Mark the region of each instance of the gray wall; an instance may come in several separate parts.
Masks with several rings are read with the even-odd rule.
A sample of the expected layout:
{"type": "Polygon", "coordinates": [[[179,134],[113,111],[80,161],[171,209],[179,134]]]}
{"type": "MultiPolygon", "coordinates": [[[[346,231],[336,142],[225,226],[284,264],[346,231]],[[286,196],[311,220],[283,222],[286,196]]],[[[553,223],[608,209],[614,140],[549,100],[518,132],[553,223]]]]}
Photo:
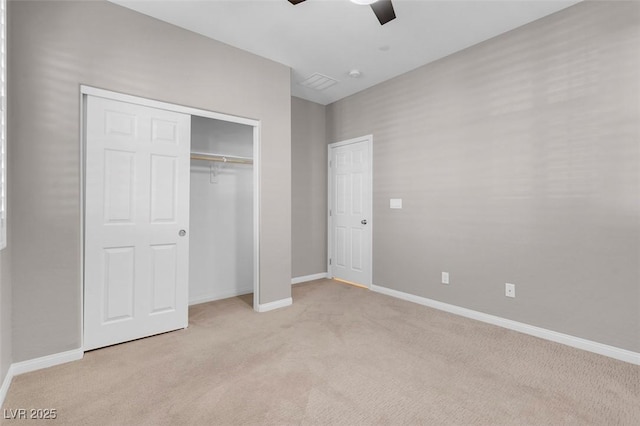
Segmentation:
{"type": "Polygon", "coordinates": [[[291,126],[292,183],[291,187],[292,207],[292,278],[326,272],[327,268],[327,162],[326,119],[325,106],[295,97],[291,98],[291,126]]]}
{"type": "Polygon", "coordinates": [[[11,230],[13,309],[13,362],[29,359],[80,347],[81,317],[79,155],[79,84],[85,84],[144,97],[262,120],[261,212],[261,304],[290,297],[291,246],[290,187],[290,69],[284,66],[106,2],[9,2],[9,110],[13,111],[8,124],[12,134],[9,144],[9,170],[11,230]]]}
{"type": "Polygon", "coordinates": [[[11,314],[12,310],[11,305],[11,291],[8,260],[8,249],[0,252],[0,386],[1,386],[12,361],[12,343],[11,314]]]}
{"type": "MultiPolygon", "coordinates": [[[[1,386],[12,362],[12,302],[10,268],[10,245],[0,252],[0,386],[1,386]]],[[[7,138],[13,137],[12,129],[7,128],[7,138]]],[[[12,196],[10,188],[7,187],[7,197],[10,201],[12,196]]],[[[9,160],[7,164],[8,171],[13,167],[9,160]]],[[[12,115],[12,111],[7,110],[8,120],[12,115]]],[[[11,155],[11,148],[7,146],[7,154],[11,155]]],[[[9,236],[12,233],[9,227],[7,230],[9,236]]],[[[12,221],[11,215],[8,215],[8,221],[12,221]]],[[[12,25],[7,22],[9,27],[12,25]]]]}
{"type": "Polygon", "coordinates": [[[329,143],[372,133],[374,137],[374,244],[373,248],[374,284],[476,310],[634,351],[640,351],[640,177],[639,173],[640,109],[640,3],[618,2],[584,2],[330,105],[327,109],[329,143]],[[504,282],[516,283],[516,299],[504,296],[504,282]],[[404,198],[403,210],[389,210],[389,198],[404,198]],[[440,285],[441,270],[451,273],[451,285],[440,285]]]}

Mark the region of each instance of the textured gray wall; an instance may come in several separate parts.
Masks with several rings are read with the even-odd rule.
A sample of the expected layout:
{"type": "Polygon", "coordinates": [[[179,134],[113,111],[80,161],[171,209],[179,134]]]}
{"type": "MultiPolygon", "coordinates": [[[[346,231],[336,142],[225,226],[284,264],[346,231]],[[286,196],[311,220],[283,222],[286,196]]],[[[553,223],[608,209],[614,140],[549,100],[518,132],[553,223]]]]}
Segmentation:
{"type": "MultiPolygon", "coordinates": [[[[9,253],[10,247],[6,247],[0,254],[0,387],[4,381],[12,360],[12,304],[9,253]]],[[[7,129],[7,138],[12,137],[11,129],[7,129]]],[[[10,188],[6,188],[8,198],[11,198],[10,188]]],[[[10,169],[12,166],[8,163],[6,168],[10,169]]],[[[10,117],[12,111],[7,111],[10,117]]],[[[6,229],[9,233],[11,229],[6,229]]],[[[9,215],[8,220],[12,219],[9,215]]],[[[8,152],[10,155],[10,148],[8,152]]]]}
{"type": "Polygon", "coordinates": [[[11,318],[12,306],[11,291],[8,260],[8,249],[0,252],[0,386],[1,386],[12,361],[12,341],[11,318]]]}
{"type": "Polygon", "coordinates": [[[375,284],[634,351],[640,351],[640,125],[640,2],[584,2],[330,105],[327,109],[329,143],[371,133],[374,137],[374,215],[373,280],[375,284]],[[508,299],[503,295],[505,282],[516,283],[516,299],[508,299]],[[389,210],[389,198],[404,198],[403,210],[389,210]],[[440,285],[441,270],[451,273],[451,285],[440,285]]]}
{"type": "Polygon", "coordinates": [[[325,106],[295,97],[291,98],[291,130],[292,182],[291,188],[292,206],[292,278],[326,272],[327,268],[327,161],[326,118],[325,106]]]}
{"type": "Polygon", "coordinates": [[[28,1],[11,3],[9,7],[9,110],[13,111],[8,124],[11,129],[9,183],[12,196],[10,200],[13,297],[13,361],[29,359],[80,347],[81,317],[79,157],[79,85],[84,84],[168,102],[258,119],[262,126],[261,185],[261,304],[290,297],[291,248],[290,137],[290,68],[106,2],[28,1]]]}

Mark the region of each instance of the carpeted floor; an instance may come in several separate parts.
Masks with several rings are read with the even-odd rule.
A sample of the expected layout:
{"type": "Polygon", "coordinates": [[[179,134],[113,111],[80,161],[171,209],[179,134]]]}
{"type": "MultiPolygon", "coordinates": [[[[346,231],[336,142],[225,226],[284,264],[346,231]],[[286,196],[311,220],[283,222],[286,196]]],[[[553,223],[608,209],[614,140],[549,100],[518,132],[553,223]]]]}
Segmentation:
{"type": "MultiPolygon", "coordinates": [[[[79,361],[15,377],[4,404],[4,410],[23,408],[56,409],[58,418],[51,424],[176,425],[224,425],[357,424],[494,425],[640,425],[640,367],[335,282],[324,280],[293,286],[294,306],[258,315],[251,308],[251,295],[190,307],[190,328],[90,352],[79,361]]],[[[2,424],[19,424],[14,420],[4,420],[2,424]]],[[[49,422],[30,420],[30,424],[45,424],[49,422]]]]}

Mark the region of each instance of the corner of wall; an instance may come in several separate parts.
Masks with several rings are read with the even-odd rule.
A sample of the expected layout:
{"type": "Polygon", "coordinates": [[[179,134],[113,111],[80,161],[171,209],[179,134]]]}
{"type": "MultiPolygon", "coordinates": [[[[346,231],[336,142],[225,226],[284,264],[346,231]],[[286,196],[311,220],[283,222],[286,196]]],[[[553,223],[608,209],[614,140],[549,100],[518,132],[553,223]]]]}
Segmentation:
{"type": "Polygon", "coordinates": [[[291,182],[291,196],[292,200],[291,223],[292,235],[291,276],[295,278],[315,275],[326,271],[327,255],[327,173],[326,106],[292,96],[291,123],[291,182]]]}
{"type": "Polygon", "coordinates": [[[11,283],[9,273],[9,257],[8,248],[0,252],[0,407],[2,404],[12,379],[11,369],[12,355],[12,324],[11,317],[12,313],[11,292],[11,283]]]}

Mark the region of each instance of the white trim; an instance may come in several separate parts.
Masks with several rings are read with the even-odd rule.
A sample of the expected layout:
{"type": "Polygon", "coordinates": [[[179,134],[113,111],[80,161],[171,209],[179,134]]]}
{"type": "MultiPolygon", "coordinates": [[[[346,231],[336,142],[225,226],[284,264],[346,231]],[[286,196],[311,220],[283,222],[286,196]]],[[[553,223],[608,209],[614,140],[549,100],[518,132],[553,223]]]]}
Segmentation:
{"type": "Polygon", "coordinates": [[[80,230],[79,251],[81,258],[79,263],[80,289],[81,300],[80,307],[80,342],[81,348],[84,348],[84,303],[85,293],[84,289],[85,277],[84,263],[85,257],[85,179],[86,181],[85,161],[86,148],[85,125],[86,118],[85,109],[86,105],[85,100],[85,95],[82,91],[82,86],[81,86],[79,107],[80,106],[80,130],[79,165],[80,170],[79,189],[79,218],[80,230]]]}
{"type": "Polygon", "coordinates": [[[320,273],[309,275],[292,278],[291,283],[293,285],[294,285],[315,280],[327,278],[327,272],[322,272],[324,273],[320,273]]]}
{"type": "Polygon", "coordinates": [[[266,312],[277,309],[285,307],[292,305],[293,300],[290,296],[289,298],[283,299],[277,301],[271,302],[264,304],[258,304],[258,308],[257,311],[263,313],[261,312],[266,312]]]}
{"type": "Polygon", "coordinates": [[[253,165],[253,243],[254,250],[253,265],[253,309],[259,312],[260,290],[260,239],[261,189],[261,122],[259,121],[254,125],[253,136],[253,156],[254,160],[253,165]]]}
{"type": "Polygon", "coordinates": [[[551,341],[598,354],[640,366],[640,353],[633,352],[628,350],[592,341],[523,323],[449,304],[376,285],[372,285],[371,290],[375,292],[412,302],[429,307],[465,317],[498,326],[551,341]]]}
{"type": "Polygon", "coordinates": [[[80,85],[80,89],[82,94],[105,98],[118,101],[131,103],[144,106],[192,115],[241,124],[245,124],[254,127],[258,126],[260,122],[259,120],[236,116],[179,105],[160,101],[106,90],[84,85],[80,85]]]}
{"type": "Polygon", "coordinates": [[[0,406],[4,406],[4,401],[10,387],[12,380],[14,376],[13,371],[13,366],[11,365],[8,370],[2,383],[2,385],[0,388],[0,406]]]}
{"type": "Polygon", "coordinates": [[[327,229],[326,233],[327,237],[327,256],[326,260],[327,272],[327,278],[331,279],[333,278],[332,263],[331,264],[332,256],[332,245],[333,241],[332,234],[332,217],[331,213],[332,209],[332,192],[333,194],[332,185],[331,154],[331,144],[328,145],[327,158],[327,212],[326,210],[327,218],[327,229]]]}
{"type": "Polygon", "coordinates": [[[373,140],[373,136],[374,135],[370,134],[369,135],[365,135],[360,137],[353,138],[329,144],[329,147],[331,147],[335,148],[360,142],[364,140],[368,140],[370,142],[374,141],[373,140]]]}
{"type": "Polygon", "coordinates": [[[367,142],[369,149],[369,154],[368,158],[369,166],[368,186],[366,189],[369,193],[369,205],[366,207],[368,211],[368,223],[370,231],[370,241],[368,253],[369,259],[369,282],[363,284],[369,289],[373,284],[373,228],[374,224],[373,217],[373,134],[367,135],[338,142],[332,143],[328,145],[327,172],[327,189],[327,243],[327,278],[334,278],[331,262],[332,256],[332,217],[330,213],[332,206],[332,197],[333,189],[332,185],[331,154],[332,149],[351,144],[362,142],[367,142]]]}
{"type": "Polygon", "coordinates": [[[12,372],[14,376],[62,364],[82,359],[84,355],[82,348],[72,350],[50,355],[30,360],[14,363],[11,366],[12,372]]]}
{"type": "Polygon", "coordinates": [[[239,290],[220,293],[216,293],[197,297],[193,299],[189,300],[189,306],[230,298],[239,296],[253,293],[253,287],[251,288],[243,289],[239,290]]]}
{"type": "Polygon", "coordinates": [[[82,348],[72,350],[24,361],[11,364],[0,388],[0,406],[2,406],[11,384],[13,378],[18,375],[35,371],[74,361],[82,359],[84,355],[82,348]]]}

